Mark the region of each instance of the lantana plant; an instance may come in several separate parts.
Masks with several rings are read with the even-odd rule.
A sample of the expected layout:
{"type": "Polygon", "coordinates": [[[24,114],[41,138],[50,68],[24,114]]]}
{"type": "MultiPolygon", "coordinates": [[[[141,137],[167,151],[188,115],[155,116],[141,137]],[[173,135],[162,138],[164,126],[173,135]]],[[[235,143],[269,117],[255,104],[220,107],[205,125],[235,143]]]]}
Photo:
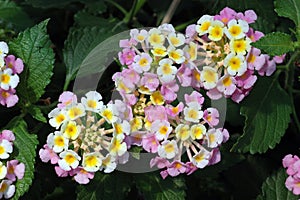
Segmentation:
{"type": "Polygon", "coordinates": [[[187,40],[197,51],[194,56],[193,62],[180,67],[178,76],[182,76],[181,80],[185,80],[184,85],[192,86],[197,89],[202,88],[207,91],[207,95],[212,99],[218,99],[223,96],[229,98],[238,103],[242,101],[249,93],[252,89],[257,79],[257,74],[261,76],[269,76],[273,74],[276,69],[276,64],[283,62],[285,55],[272,57],[266,54],[262,54],[260,50],[251,46],[251,43],[256,41],[265,35],[262,32],[254,30],[250,25],[256,21],[257,17],[256,13],[252,10],[248,10],[243,13],[239,13],[230,8],[226,7],[219,14],[214,16],[208,15],[204,15],[198,20],[196,24],[189,25],[186,30],[187,40]]]}
{"type": "Polygon", "coordinates": [[[63,177],[70,176],[74,176],[75,181],[81,184],[86,184],[94,177],[94,173],[98,171],[104,171],[104,173],[109,173],[115,170],[117,164],[127,162],[128,158],[127,146],[124,140],[126,134],[129,134],[129,125],[121,121],[120,115],[123,115],[118,111],[118,106],[123,106],[116,104],[110,103],[106,105],[103,104],[101,94],[95,91],[91,91],[86,93],[85,97],[82,97],[80,102],[77,102],[77,97],[73,92],[66,91],[61,94],[59,98],[59,105],[49,113],[49,124],[57,130],[47,136],[47,142],[39,152],[40,157],[43,162],[50,162],[55,165],[55,170],[58,176],[63,177]]]}
{"type": "Polygon", "coordinates": [[[18,101],[19,99],[17,95],[16,94],[16,88],[19,82],[19,77],[18,75],[22,72],[24,67],[22,59],[18,58],[17,58],[13,55],[8,55],[9,51],[9,48],[6,42],[2,41],[0,43],[0,104],[7,107],[11,107],[15,105],[18,101]]]}
{"type": "Polygon", "coordinates": [[[3,130],[0,134],[0,181],[1,179],[0,186],[0,196],[1,200],[3,198],[8,199],[12,197],[14,195],[16,188],[14,184],[17,180],[22,180],[25,172],[25,165],[17,160],[13,158],[13,149],[14,151],[13,145],[15,138],[15,136],[13,132],[9,130],[3,130]]]}
{"type": "Polygon", "coordinates": [[[123,68],[121,72],[117,72],[113,76],[117,90],[121,95],[130,114],[123,117],[131,124],[130,145],[142,146],[144,150],[158,155],[150,163],[151,167],[156,166],[165,170],[160,173],[164,179],[167,175],[176,176],[182,173],[190,174],[198,168],[203,168],[208,165],[216,163],[220,161],[220,155],[218,147],[228,139],[229,135],[226,129],[216,128],[219,123],[219,111],[215,108],[205,108],[203,104],[205,99],[200,92],[194,91],[190,94],[186,93],[181,97],[185,101],[179,101],[180,97],[178,94],[179,88],[184,84],[191,80],[189,77],[183,77],[178,75],[183,67],[192,68],[196,67],[193,62],[197,56],[197,45],[188,41],[185,35],[180,33],[176,33],[174,27],[170,24],[164,24],[157,28],[153,28],[148,31],[134,29],[130,31],[131,39],[120,40],[120,45],[123,49],[119,54],[119,59],[123,68]],[[182,158],[186,151],[188,159],[182,158]]]}

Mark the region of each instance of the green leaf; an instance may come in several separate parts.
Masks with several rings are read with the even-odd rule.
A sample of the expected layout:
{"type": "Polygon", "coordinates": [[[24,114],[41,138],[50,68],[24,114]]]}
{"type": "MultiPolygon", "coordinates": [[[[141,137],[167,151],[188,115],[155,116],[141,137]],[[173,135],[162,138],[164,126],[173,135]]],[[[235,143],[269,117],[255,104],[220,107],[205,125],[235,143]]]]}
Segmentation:
{"type": "Polygon", "coordinates": [[[34,175],[34,167],[36,152],[36,148],[38,143],[37,136],[32,134],[28,134],[27,126],[26,122],[22,119],[18,117],[16,117],[9,123],[8,128],[10,130],[15,134],[14,148],[14,152],[17,152],[17,155],[15,159],[16,159],[25,164],[25,173],[23,179],[19,180],[17,180],[16,185],[16,191],[12,199],[19,199],[30,187],[31,186],[34,175]]]}
{"type": "Polygon", "coordinates": [[[32,116],[35,119],[41,122],[46,123],[47,123],[47,119],[44,116],[40,108],[34,105],[31,105],[28,110],[28,111],[32,116]]]}
{"type": "Polygon", "coordinates": [[[262,194],[260,194],[257,198],[257,200],[272,200],[276,199],[281,200],[297,200],[298,198],[297,196],[293,195],[293,193],[289,191],[288,190],[285,186],[285,181],[287,177],[287,175],[283,169],[281,169],[275,174],[266,179],[262,186],[262,194]]]}
{"type": "Polygon", "coordinates": [[[274,2],[275,8],[275,10],[279,16],[286,17],[292,20],[297,25],[295,26],[300,26],[300,1],[298,0],[277,0],[274,2]]]}
{"type": "Polygon", "coordinates": [[[0,1],[0,19],[5,21],[6,22],[11,23],[19,30],[24,29],[29,26],[32,26],[33,24],[32,20],[29,17],[22,9],[22,8],[16,5],[16,3],[8,0],[3,0],[5,1],[0,1]]]}
{"type": "Polygon", "coordinates": [[[76,29],[71,31],[65,43],[65,46],[63,51],[64,61],[67,69],[66,80],[67,85],[71,80],[75,78],[76,74],[85,58],[96,46],[107,38],[113,35],[114,33],[109,25],[105,27],[88,27],[76,29]]]}
{"type": "Polygon", "coordinates": [[[185,183],[183,178],[176,177],[168,177],[164,180],[161,176],[156,173],[148,173],[146,174],[141,174],[137,175],[136,180],[136,186],[138,189],[144,196],[146,200],[181,200],[185,199],[186,194],[185,193],[185,183]]]}
{"type": "Polygon", "coordinates": [[[294,50],[294,46],[293,43],[291,36],[287,34],[279,32],[275,32],[266,35],[260,39],[256,42],[251,44],[253,46],[257,48],[261,49],[271,56],[280,55],[294,50]]]}
{"type": "Polygon", "coordinates": [[[271,77],[262,77],[259,79],[250,95],[243,102],[240,113],[246,117],[243,134],[233,146],[233,150],[236,150],[240,152],[260,153],[264,153],[270,148],[274,148],[276,144],[280,142],[282,136],[284,135],[290,121],[290,115],[292,111],[291,102],[288,95],[280,86],[278,80],[278,75],[271,77]]]}
{"type": "Polygon", "coordinates": [[[19,97],[23,104],[34,103],[38,101],[40,97],[44,94],[46,86],[50,83],[50,79],[53,73],[52,71],[54,66],[54,53],[51,47],[51,42],[46,32],[46,27],[49,20],[46,20],[31,28],[27,29],[23,32],[18,35],[18,37],[9,43],[10,51],[11,52],[22,59],[24,63],[24,70],[20,76],[20,82],[17,89],[19,97]]]}
{"type": "Polygon", "coordinates": [[[104,174],[100,172],[98,172],[97,174],[96,172],[94,179],[87,185],[81,185],[77,187],[77,199],[80,200],[102,200],[113,199],[115,200],[126,199],[124,198],[127,192],[129,192],[130,188],[130,183],[126,180],[128,180],[128,178],[125,174],[121,173],[114,172],[113,174],[104,174]]]}

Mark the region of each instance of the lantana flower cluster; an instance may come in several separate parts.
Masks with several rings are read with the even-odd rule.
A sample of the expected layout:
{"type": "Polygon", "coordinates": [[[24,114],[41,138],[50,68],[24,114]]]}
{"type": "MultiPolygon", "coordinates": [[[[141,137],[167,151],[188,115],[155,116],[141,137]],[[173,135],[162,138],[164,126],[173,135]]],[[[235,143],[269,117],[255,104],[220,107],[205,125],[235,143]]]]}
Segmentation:
{"type": "Polygon", "coordinates": [[[249,26],[256,21],[257,17],[256,13],[252,10],[248,10],[243,13],[239,13],[227,7],[218,14],[214,16],[208,15],[203,16],[194,24],[187,27],[186,32],[187,39],[190,45],[196,46],[198,57],[189,65],[183,65],[176,76],[180,76],[184,85],[192,86],[198,89],[203,88],[207,91],[207,95],[212,99],[218,99],[222,97],[230,98],[234,101],[239,103],[244,97],[248,95],[257,79],[256,73],[262,76],[271,76],[276,69],[276,64],[283,62],[285,55],[281,56],[276,56],[272,58],[266,54],[262,54],[260,50],[251,46],[251,43],[256,41],[265,35],[249,26]]]}
{"type": "Polygon", "coordinates": [[[285,186],[291,191],[296,195],[300,195],[300,160],[298,156],[297,155],[293,155],[289,154],[285,156],[282,161],[284,168],[286,168],[286,172],[288,175],[288,177],[285,182],[285,186]]]}
{"type": "Polygon", "coordinates": [[[13,55],[8,55],[9,49],[7,43],[6,43],[2,41],[0,43],[0,104],[4,106],[11,107],[15,105],[18,101],[19,99],[17,95],[16,94],[16,88],[19,82],[19,77],[18,75],[22,72],[24,67],[23,62],[20,58],[17,58],[13,55]]]}
{"type": "Polygon", "coordinates": [[[107,173],[113,172],[118,163],[123,163],[127,162],[129,155],[127,151],[127,146],[124,140],[126,134],[129,134],[128,124],[123,123],[120,117],[119,109],[117,104],[110,103],[104,105],[101,94],[95,91],[91,91],[87,93],[82,97],[80,102],[77,101],[77,97],[73,92],[66,91],[61,94],[59,98],[59,104],[48,115],[50,125],[57,130],[47,136],[47,142],[39,152],[40,157],[43,162],[50,162],[55,165],[55,170],[58,176],[62,177],[71,176],[80,184],[86,184],[94,177],[94,173],[98,171],[103,171],[107,173]]]}
{"type": "Polygon", "coordinates": [[[15,137],[12,131],[8,130],[3,130],[0,134],[0,182],[1,180],[0,187],[0,199],[4,198],[6,199],[10,198],[14,195],[16,188],[14,184],[13,183],[18,180],[20,180],[24,177],[25,169],[25,165],[17,160],[15,159],[11,159],[11,156],[13,152],[13,143],[15,139],[15,137]]]}
{"type": "Polygon", "coordinates": [[[161,174],[163,178],[169,176],[176,176],[182,173],[190,174],[199,168],[203,168],[208,165],[214,164],[220,161],[220,157],[219,146],[228,139],[229,135],[227,129],[217,128],[219,121],[219,111],[215,108],[204,108],[203,104],[205,99],[200,92],[194,91],[190,94],[184,94],[184,101],[179,101],[178,90],[187,82],[186,78],[179,75],[183,68],[197,69],[194,63],[197,55],[197,44],[192,42],[188,42],[186,36],[180,33],[176,33],[172,25],[165,24],[157,28],[153,28],[148,31],[134,29],[130,31],[131,39],[120,40],[120,45],[123,49],[119,54],[119,59],[123,67],[122,71],[114,74],[113,79],[115,82],[116,89],[121,95],[123,101],[126,105],[123,112],[128,113],[122,118],[130,123],[131,127],[130,134],[126,140],[129,146],[133,145],[142,146],[145,151],[158,155],[150,161],[150,167],[156,166],[162,170],[161,174]],[[187,158],[184,157],[186,151],[187,158]]]}

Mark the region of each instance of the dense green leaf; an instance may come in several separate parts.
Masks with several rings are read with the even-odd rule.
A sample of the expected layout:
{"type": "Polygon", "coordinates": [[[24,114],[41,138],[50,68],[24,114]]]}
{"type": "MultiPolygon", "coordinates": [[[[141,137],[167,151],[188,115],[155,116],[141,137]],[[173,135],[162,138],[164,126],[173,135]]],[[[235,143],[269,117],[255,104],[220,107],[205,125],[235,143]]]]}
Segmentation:
{"type": "Polygon", "coordinates": [[[294,21],[294,23],[298,26],[300,26],[300,1],[298,0],[276,0],[274,3],[275,7],[275,10],[279,16],[286,17],[294,21]]]}
{"type": "Polygon", "coordinates": [[[29,17],[22,9],[22,8],[16,5],[17,4],[13,2],[8,0],[3,0],[5,1],[0,1],[0,19],[12,24],[18,29],[24,29],[29,26],[32,26],[33,24],[32,20],[29,17]]]}
{"type": "Polygon", "coordinates": [[[31,105],[28,110],[28,111],[32,116],[35,119],[44,123],[47,123],[47,119],[44,116],[40,108],[34,105],[31,105]]]}
{"type": "Polygon", "coordinates": [[[127,179],[129,178],[124,174],[119,173],[115,172],[112,174],[104,174],[100,172],[96,173],[94,178],[88,185],[84,185],[78,186],[77,191],[77,199],[80,200],[103,200],[112,199],[117,200],[124,199],[126,194],[130,189],[130,184],[127,179]]]}
{"type": "Polygon", "coordinates": [[[240,152],[260,153],[264,153],[270,148],[274,148],[276,144],[280,142],[281,138],[285,133],[286,128],[287,128],[290,121],[291,106],[291,102],[288,95],[280,86],[278,82],[278,76],[271,77],[266,78],[262,77],[259,79],[250,95],[245,99],[241,108],[241,114],[246,117],[244,129],[243,134],[238,140],[233,147],[234,150],[238,150],[240,152]]]}
{"type": "Polygon", "coordinates": [[[13,121],[8,125],[8,129],[10,129],[15,135],[14,148],[15,146],[14,152],[18,152],[17,153],[16,159],[25,164],[25,173],[23,179],[19,180],[17,180],[16,185],[16,191],[13,197],[13,199],[17,199],[21,196],[29,189],[33,179],[34,175],[34,167],[36,152],[36,147],[38,143],[37,136],[32,134],[29,134],[27,129],[27,125],[25,121],[22,119],[17,117],[13,119],[13,121]]]}
{"type": "Polygon", "coordinates": [[[253,46],[257,48],[261,49],[267,53],[272,56],[279,55],[281,55],[290,51],[293,51],[294,49],[293,42],[291,36],[287,34],[279,32],[275,32],[266,35],[260,39],[256,42],[251,44],[253,46]]]}
{"type": "Polygon", "coordinates": [[[185,193],[185,183],[183,178],[179,178],[169,177],[164,180],[162,178],[160,175],[152,173],[148,173],[146,174],[141,174],[136,177],[136,186],[139,190],[144,196],[146,200],[181,200],[185,199],[186,194],[185,193]]]}
{"type": "Polygon", "coordinates": [[[71,32],[70,33],[65,43],[64,52],[63,50],[64,56],[64,60],[67,69],[66,82],[68,82],[75,78],[76,74],[85,58],[90,52],[92,50],[100,43],[107,38],[113,35],[113,31],[109,25],[105,27],[88,27],[76,29],[71,32]]]}
{"type": "Polygon", "coordinates": [[[257,198],[257,200],[272,200],[276,199],[281,200],[297,200],[298,198],[297,196],[293,195],[293,193],[289,191],[288,190],[285,186],[285,181],[287,177],[287,175],[283,169],[281,169],[275,174],[266,179],[262,186],[262,194],[260,194],[257,198]]]}
{"type": "Polygon", "coordinates": [[[47,24],[49,20],[45,20],[39,24],[20,33],[16,39],[9,43],[10,51],[23,60],[24,64],[24,70],[20,77],[20,82],[18,86],[18,93],[20,97],[21,102],[25,104],[37,102],[42,95],[44,94],[46,86],[50,83],[50,79],[53,73],[52,71],[54,66],[54,53],[51,47],[51,42],[47,34],[46,29],[47,24]]]}

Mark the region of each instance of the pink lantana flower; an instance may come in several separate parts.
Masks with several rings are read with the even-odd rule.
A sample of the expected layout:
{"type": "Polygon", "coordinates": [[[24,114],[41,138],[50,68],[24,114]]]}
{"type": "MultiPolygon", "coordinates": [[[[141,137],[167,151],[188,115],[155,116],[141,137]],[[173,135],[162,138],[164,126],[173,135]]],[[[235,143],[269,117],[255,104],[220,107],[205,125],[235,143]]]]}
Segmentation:
{"type": "Polygon", "coordinates": [[[3,130],[0,135],[0,140],[5,139],[11,142],[13,142],[15,140],[15,136],[12,131],[8,130],[3,130]]]}
{"type": "Polygon", "coordinates": [[[4,106],[6,105],[7,107],[11,107],[15,105],[18,101],[19,99],[17,95],[15,94],[16,90],[11,88],[7,90],[5,90],[1,88],[0,89],[0,104],[4,106]]]}
{"type": "Polygon", "coordinates": [[[179,89],[179,87],[175,80],[173,81],[172,81],[168,83],[163,83],[161,86],[161,87],[160,91],[163,96],[165,101],[167,102],[171,102],[175,100],[177,97],[177,93],[179,89]]]}
{"type": "Polygon", "coordinates": [[[128,48],[126,48],[122,50],[123,51],[118,53],[119,60],[122,65],[125,65],[130,66],[133,62],[133,58],[136,56],[135,51],[132,50],[128,48]]]}
{"type": "Polygon", "coordinates": [[[80,184],[87,184],[91,181],[89,180],[94,178],[94,173],[92,172],[88,172],[81,167],[79,167],[69,172],[70,176],[74,176],[75,181],[79,183],[80,184]]]}
{"type": "Polygon", "coordinates": [[[133,69],[137,72],[140,73],[145,72],[150,70],[151,64],[153,60],[150,56],[150,55],[146,53],[142,53],[141,55],[136,55],[134,58],[134,63],[132,65],[133,69]]]}
{"type": "Polygon", "coordinates": [[[176,160],[174,161],[167,167],[167,171],[169,175],[173,177],[186,172],[186,168],[187,169],[185,164],[179,161],[176,160]]]}
{"type": "Polygon", "coordinates": [[[23,163],[19,163],[19,161],[17,160],[11,160],[7,162],[7,173],[6,178],[12,181],[16,181],[16,176],[19,180],[23,178],[25,171],[25,165],[23,163]]]}
{"type": "Polygon", "coordinates": [[[255,22],[257,20],[257,16],[255,12],[252,10],[246,10],[244,14],[240,12],[236,14],[236,16],[239,20],[240,19],[244,20],[250,24],[255,22]]]}
{"type": "Polygon", "coordinates": [[[293,192],[293,194],[298,195],[300,194],[300,178],[298,178],[294,176],[289,176],[286,180],[285,184],[288,189],[289,190],[293,192]]]}
{"type": "Polygon", "coordinates": [[[254,70],[260,70],[265,63],[266,59],[265,61],[265,56],[261,54],[261,51],[260,50],[256,48],[252,48],[250,52],[248,54],[246,60],[247,58],[248,68],[248,69],[252,70],[256,69],[254,70]]]}
{"type": "Polygon", "coordinates": [[[194,91],[189,95],[190,94],[185,94],[184,97],[186,104],[188,104],[192,102],[196,102],[199,106],[203,106],[202,105],[204,101],[204,97],[199,92],[195,91],[194,91]]]}
{"type": "Polygon", "coordinates": [[[155,91],[159,85],[159,83],[158,76],[156,74],[150,73],[144,73],[142,79],[141,77],[140,85],[145,87],[151,92],[155,91]]]}
{"type": "Polygon", "coordinates": [[[2,180],[0,184],[0,198],[1,200],[4,196],[5,199],[9,199],[10,198],[14,195],[15,191],[15,185],[12,185],[12,181],[8,180],[2,180]]]}
{"type": "Polygon", "coordinates": [[[59,100],[57,101],[61,102],[56,106],[61,109],[62,109],[68,106],[69,105],[76,104],[77,102],[77,97],[74,93],[67,91],[63,92],[59,97],[59,100]]]}
{"type": "Polygon", "coordinates": [[[67,177],[69,175],[69,171],[66,171],[61,168],[62,167],[56,166],[55,165],[55,170],[56,174],[60,177],[67,177]]]}
{"type": "Polygon", "coordinates": [[[233,94],[233,93],[236,89],[236,82],[235,78],[227,75],[224,76],[220,79],[219,80],[216,87],[218,90],[226,96],[229,96],[233,94]]]}
{"type": "Polygon", "coordinates": [[[250,41],[254,42],[258,40],[265,35],[261,32],[259,31],[254,31],[254,29],[250,28],[249,27],[249,31],[245,34],[252,40],[250,41]]]}
{"type": "Polygon", "coordinates": [[[156,134],[151,134],[144,136],[142,140],[142,145],[144,149],[148,152],[155,153],[157,153],[158,149],[159,143],[155,135],[156,134]]]}
{"type": "Polygon", "coordinates": [[[12,69],[13,73],[18,74],[20,74],[23,70],[24,66],[23,61],[19,58],[16,59],[14,55],[7,55],[9,56],[5,57],[5,61],[6,67],[12,69]]]}
{"type": "Polygon", "coordinates": [[[204,109],[203,118],[211,127],[217,126],[215,125],[218,125],[219,121],[219,113],[217,109],[213,108],[207,108],[205,111],[204,109]]]}
{"type": "Polygon", "coordinates": [[[55,164],[58,163],[59,157],[53,150],[54,149],[50,149],[46,143],[39,151],[39,155],[42,161],[45,162],[49,162],[50,160],[51,164],[55,164]]]}
{"type": "Polygon", "coordinates": [[[257,79],[257,76],[252,74],[254,74],[254,71],[250,70],[248,70],[241,76],[236,77],[236,85],[240,88],[245,89],[249,89],[253,86],[257,79]]]}
{"type": "Polygon", "coordinates": [[[235,19],[236,13],[237,15],[236,11],[235,11],[232,9],[228,7],[225,7],[224,9],[220,11],[220,15],[216,15],[214,18],[215,20],[219,20],[223,22],[225,24],[227,24],[231,19],[235,19]]]}

